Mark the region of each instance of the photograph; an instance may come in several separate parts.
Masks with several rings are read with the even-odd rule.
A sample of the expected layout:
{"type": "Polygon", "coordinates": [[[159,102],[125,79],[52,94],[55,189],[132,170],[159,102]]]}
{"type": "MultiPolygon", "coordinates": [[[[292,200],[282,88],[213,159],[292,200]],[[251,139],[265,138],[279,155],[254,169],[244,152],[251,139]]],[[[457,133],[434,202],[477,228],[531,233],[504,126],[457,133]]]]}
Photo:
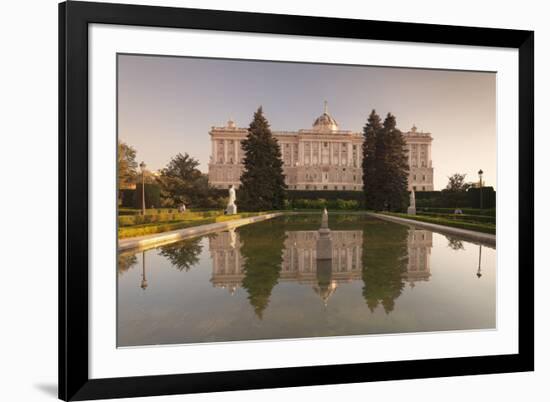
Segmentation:
{"type": "Polygon", "coordinates": [[[377,335],[446,331],[496,330],[496,213],[497,167],[496,72],[193,57],[119,53],[117,57],[117,274],[117,347],[377,335]]]}

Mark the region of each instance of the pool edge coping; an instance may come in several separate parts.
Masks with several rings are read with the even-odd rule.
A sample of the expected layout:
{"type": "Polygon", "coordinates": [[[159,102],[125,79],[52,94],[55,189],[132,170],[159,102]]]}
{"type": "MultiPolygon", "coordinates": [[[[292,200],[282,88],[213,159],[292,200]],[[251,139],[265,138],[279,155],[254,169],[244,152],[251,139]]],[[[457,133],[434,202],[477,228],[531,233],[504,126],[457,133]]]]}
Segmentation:
{"type": "Polygon", "coordinates": [[[249,224],[263,221],[275,218],[284,215],[284,212],[277,212],[250,217],[232,220],[224,222],[219,222],[180,229],[170,231],[161,233],[124,239],[117,239],[117,251],[120,252],[140,251],[180,241],[186,239],[235,228],[249,224]]]}
{"type": "Polygon", "coordinates": [[[434,230],[434,231],[438,232],[460,236],[466,239],[480,242],[484,244],[490,244],[496,248],[496,235],[448,226],[431,223],[410,219],[382,214],[372,212],[368,212],[365,214],[381,219],[398,223],[423,227],[434,230]]]}

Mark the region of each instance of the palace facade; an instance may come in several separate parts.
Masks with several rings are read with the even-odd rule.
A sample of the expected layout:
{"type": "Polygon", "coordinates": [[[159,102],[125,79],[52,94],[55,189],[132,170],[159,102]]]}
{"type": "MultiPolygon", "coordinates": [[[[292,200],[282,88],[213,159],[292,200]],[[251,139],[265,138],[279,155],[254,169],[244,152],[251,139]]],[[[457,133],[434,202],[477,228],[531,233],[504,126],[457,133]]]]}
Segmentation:
{"type": "MultiPolygon", "coordinates": [[[[284,167],[285,180],[289,190],[344,190],[359,191],[363,190],[362,169],[362,154],[363,134],[340,129],[335,119],[329,114],[325,103],[324,113],[315,120],[311,128],[285,132],[281,131],[272,131],[280,146],[284,167]]],[[[238,188],[243,170],[244,152],[241,146],[242,141],[246,138],[248,130],[237,126],[233,120],[229,120],[225,127],[212,127],[209,133],[211,140],[211,153],[208,176],[210,184],[217,188],[228,188],[232,185],[238,188]]],[[[422,191],[433,191],[433,170],[431,156],[432,134],[419,131],[414,127],[404,135],[407,144],[409,163],[409,190],[422,191]]]]}

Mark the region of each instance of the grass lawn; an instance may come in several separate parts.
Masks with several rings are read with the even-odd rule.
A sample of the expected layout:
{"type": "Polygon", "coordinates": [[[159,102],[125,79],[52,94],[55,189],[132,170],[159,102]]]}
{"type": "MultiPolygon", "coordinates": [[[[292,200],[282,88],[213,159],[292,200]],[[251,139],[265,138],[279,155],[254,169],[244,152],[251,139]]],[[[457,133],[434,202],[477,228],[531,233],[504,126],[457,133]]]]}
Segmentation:
{"type": "Polygon", "coordinates": [[[442,225],[452,227],[475,231],[492,234],[496,234],[496,225],[492,223],[480,222],[469,222],[465,220],[462,220],[460,214],[452,218],[439,216],[419,215],[410,215],[403,213],[382,212],[386,215],[395,216],[418,221],[442,225]]]}
{"type": "Polygon", "coordinates": [[[135,215],[136,219],[132,220],[127,215],[119,216],[118,239],[161,233],[195,226],[227,221],[266,214],[267,212],[242,213],[234,215],[224,215],[219,211],[206,211],[204,212],[191,212],[172,214],[161,213],[157,215],[147,215],[144,217],[139,215],[135,215]]]}

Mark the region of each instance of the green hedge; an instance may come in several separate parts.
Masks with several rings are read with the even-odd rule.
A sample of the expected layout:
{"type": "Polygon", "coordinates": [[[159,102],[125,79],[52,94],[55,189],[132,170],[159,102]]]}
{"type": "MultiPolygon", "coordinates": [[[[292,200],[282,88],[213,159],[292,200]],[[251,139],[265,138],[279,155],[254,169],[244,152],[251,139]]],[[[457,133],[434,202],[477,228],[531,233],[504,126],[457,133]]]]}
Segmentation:
{"type": "Polygon", "coordinates": [[[461,208],[465,208],[470,206],[469,201],[468,194],[465,192],[434,191],[433,191],[417,191],[415,194],[416,204],[417,208],[422,207],[438,207],[461,208]]]}
{"type": "MultiPolygon", "coordinates": [[[[459,192],[445,191],[419,191],[415,192],[416,204],[417,208],[452,208],[454,211],[454,208],[472,208],[479,209],[480,203],[479,188],[472,188],[467,191],[459,192]]],[[[483,187],[483,208],[486,209],[495,207],[496,193],[492,187],[483,187]]]]}
{"type": "Polygon", "coordinates": [[[473,208],[480,208],[480,203],[482,203],[482,208],[494,208],[496,205],[496,193],[492,187],[482,187],[482,200],[480,200],[480,188],[469,188],[467,194],[468,194],[470,206],[473,208]]]}
{"type": "MultiPolygon", "coordinates": [[[[119,190],[120,198],[120,208],[133,208],[142,209],[142,184],[138,183],[135,189],[125,189],[119,190]]],[[[160,187],[154,183],[145,183],[145,194],[146,208],[161,207],[160,192],[160,187]]]]}
{"type": "MultiPolygon", "coordinates": [[[[487,209],[465,208],[460,208],[463,214],[472,215],[476,215],[489,216],[496,217],[496,208],[487,209]]],[[[435,208],[421,207],[420,209],[417,205],[417,212],[443,213],[444,214],[454,214],[455,208],[435,208]]]]}
{"type": "Polygon", "coordinates": [[[467,222],[482,223],[488,223],[495,224],[495,217],[491,216],[476,215],[460,214],[453,214],[441,213],[425,212],[417,211],[417,215],[424,216],[430,216],[434,217],[467,222]]]}
{"type": "Polygon", "coordinates": [[[188,220],[172,222],[158,222],[146,223],[139,225],[119,227],[118,234],[119,239],[124,238],[140,236],[151,234],[163,233],[163,232],[213,223],[222,222],[253,216],[262,215],[268,212],[262,212],[260,213],[242,213],[234,215],[222,215],[210,217],[206,217],[193,220],[188,220]]]}
{"type": "Polygon", "coordinates": [[[121,189],[120,191],[119,189],[120,201],[120,206],[124,208],[133,208],[135,204],[134,196],[135,190],[133,189],[121,189]]]}
{"type": "Polygon", "coordinates": [[[288,200],[286,205],[288,209],[323,209],[325,208],[335,210],[356,210],[360,208],[360,203],[355,200],[344,200],[342,199],[328,200],[321,198],[319,199],[300,199],[288,200]]]}
{"type": "MultiPolygon", "coordinates": [[[[160,186],[156,184],[152,183],[145,183],[145,200],[146,208],[153,208],[156,206],[157,208],[161,206],[160,195],[160,186]]],[[[142,208],[142,184],[138,183],[134,192],[134,208],[142,208]]]]}
{"type": "Polygon", "coordinates": [[[186,221],[192,221],[206,218],[215,217],[222,215],[223,211],[205,211],[203,212],[185,212],[181,213],[177,212],[169,213],[165,212],[157,213],[148,213],[144,216],[140,214],[138,215],[122,215],[118,217],[118,222],[120,227],[132,226],[155,223],[186,221]]]}
{"type": "Polygon", "coordinates": [[[316,191],[306,190],[287,190],[287,199],[290,201],[302,199],[316,200],[321,198],[325,200],[338,200],[338,199],[347,201],[352,200],[357,201],[361,206],[364,201],[364,193],[361,191],[349,191],[347,190],[343,191],[335,190],[320,190],[316,191]]]}

